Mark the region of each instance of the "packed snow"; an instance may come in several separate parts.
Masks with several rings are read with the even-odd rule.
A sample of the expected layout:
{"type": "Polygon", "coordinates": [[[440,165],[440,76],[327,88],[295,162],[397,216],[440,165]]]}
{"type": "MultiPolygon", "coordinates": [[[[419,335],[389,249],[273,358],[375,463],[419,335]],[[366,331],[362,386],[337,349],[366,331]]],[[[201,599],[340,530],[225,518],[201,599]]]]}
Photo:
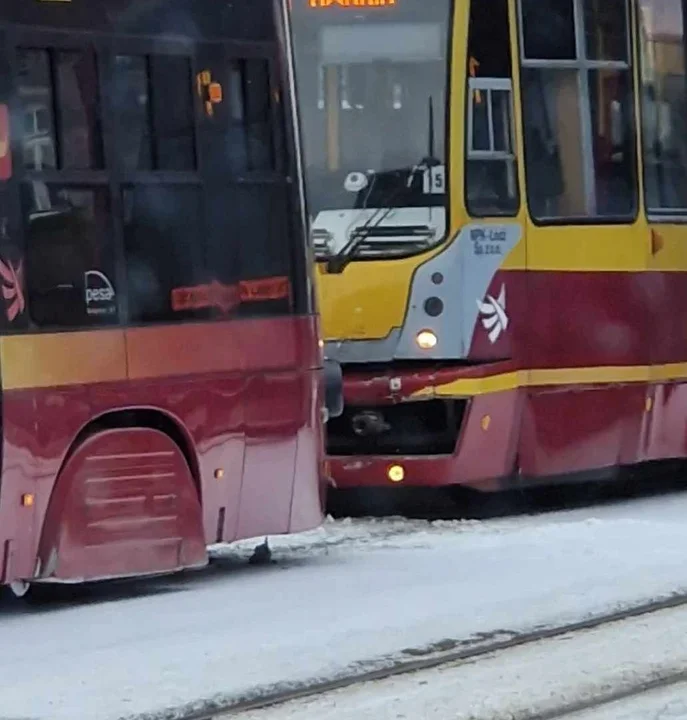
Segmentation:
{"type": "Polygon", "coordinates": [[[275,563],[263,567],[246,563],[256,542],[215,549],[217,560],[207,571],[165,579],[99,588],[55,607],[33,610],[11,602],[0,603],[0,717],[30,717],[37,720],[111,720],[224,698],[240,698],[267,689],[335,676],[353,667],[376,667],[411,650],[447,640],[462,641],[567,622],[687,589],[687,493],[584,510],[480,522],[432,522],[393,520],[329,521],[318,530],[295,537],[271,539],[275,563]]]}
{"type": "MultiPolygon", "coordinates": [[[[683,642],[687,629],[687,607],[618,623],[578,634],[565,636],[495,654],[486,658],[429,671],[400,676],[336,691],[317,697],[241,714],[240,720],[458,720],[502,720],[506,718],[539,717],[553,711],[579,707],[579,703],[607,699],[611,693],[632,689],[648,681],[670,677],[687,666],[687,645],[683,642]]],[[[683,685],[649,696],[569,715],[570,720],[645,720],[687,717],[687,698],[683,685]],[[652,707],[675,710],[673,715],[649,714],[652,707]],[[640,707],[646,714],[637,714],[640,707]]]]}
{"type": "Polygon", "coordinates": [[[604,707],[570,716],[569,720],[685,720],[687,716],[687,683],[647,693],[641,696],[610,704],[604,707]]]}

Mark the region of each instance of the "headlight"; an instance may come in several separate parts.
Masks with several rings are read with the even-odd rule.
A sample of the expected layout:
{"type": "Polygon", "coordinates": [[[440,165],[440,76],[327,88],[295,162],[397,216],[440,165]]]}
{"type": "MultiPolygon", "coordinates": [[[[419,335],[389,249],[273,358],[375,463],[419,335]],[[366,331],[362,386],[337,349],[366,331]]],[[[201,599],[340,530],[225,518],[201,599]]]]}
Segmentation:
{"type": "Polygon", "coordinates": [[[417,334],[416,338],[416,342],[419,347],[424,350],[430,350],[435,348],[438,343],[438,338],[436,334],[431,330],[423,330],[417,334]]]}

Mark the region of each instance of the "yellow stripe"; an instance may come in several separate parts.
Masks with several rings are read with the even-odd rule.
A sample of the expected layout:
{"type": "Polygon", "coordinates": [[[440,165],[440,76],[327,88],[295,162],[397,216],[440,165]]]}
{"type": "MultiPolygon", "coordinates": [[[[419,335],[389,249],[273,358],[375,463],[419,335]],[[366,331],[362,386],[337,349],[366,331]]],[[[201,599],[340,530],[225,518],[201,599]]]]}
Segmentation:
{"type": "Polygon", "coordinates": [[[440,386],[425,388],[411,395],[415,399],[422,399],[432,397],[471,397],[484,394],[503,392],[526,387],[543,387],[591,385],[653,383],[687,380],[687,362],[652,366],[613,366],[525,370],[517,371],[479,378],[462,378],[440,386]]]}
{"type": "Polygon", "coordinates": [[[120,330],[104,330],[96,333],[88,332],[35,335],[14,335],[0,338],[0,364],[2,371],[2,386],[4,390],[53,387],[67,385],[84,385],[93,383],[121,381],[127,379],[124,331],[120,330]]]}

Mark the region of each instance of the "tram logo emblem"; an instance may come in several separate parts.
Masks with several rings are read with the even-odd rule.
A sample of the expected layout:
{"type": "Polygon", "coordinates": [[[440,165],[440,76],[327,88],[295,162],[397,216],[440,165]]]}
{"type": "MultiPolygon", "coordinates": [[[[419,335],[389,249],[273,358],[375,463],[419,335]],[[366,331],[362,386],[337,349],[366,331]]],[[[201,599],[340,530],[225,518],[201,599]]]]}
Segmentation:
{"type": "Polygon", "coordinates": [[[2,294],[5,301],[5,305],[6,315],[9,322],[13,322],[16,318],[24,312],[26,305],[23,287],[23,263],[21,260],[16,267],[9,261],[4,261],[0,260],[0,276],[2,284],[2,294]]]}
{"type": "Polygon", "coordinates": [[[485,301],[478,300],[477,304],[484,329],[488,331],[488,336],[491,343],[495,344],[503,332],[507,330],[509,323],[509,318],[506,311],[506,290],[504,283],[497,299],[488,294],[485,301]]]}
{"type": "Polygon", "coordinates": [[[116,294],[113,285],[105,274],[96,270],[90,270],[85,273],[85,295],[86,311],[88,315],[111,315],[116,313],[116,294]]]}

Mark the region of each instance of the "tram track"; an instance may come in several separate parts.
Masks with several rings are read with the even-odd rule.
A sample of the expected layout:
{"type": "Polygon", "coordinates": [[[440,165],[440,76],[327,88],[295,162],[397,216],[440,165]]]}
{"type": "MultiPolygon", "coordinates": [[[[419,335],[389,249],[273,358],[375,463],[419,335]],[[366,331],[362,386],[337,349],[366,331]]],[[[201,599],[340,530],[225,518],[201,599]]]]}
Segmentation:
{"type": "Polygon", "coordinates": [[[611,705],[640,698],[648,693],[667,689],[687,683],[687,670],[668,672],[658,677],[610,690],[606,693],[600,694],[528,716],[521,720],[573,720],[583,714],[591,711],[603,709],[611,705]]]}
{"type": "MultiPolygon", "coordinates": [[[[477,660],[500,653],[571,635],[582,634],[618,623],[675,609],[687,607],[687,591],[578,621],[553,627],[540,628],[520,633],[503,631],[486,638],[474,638],[463,640],[447,640],[422,648],[405,650],[401,655],[407,655],[384,664],[380,661],[356,668],[335,678],[302,683],[283,688],[256,689],[253,693],[198,708],[186,712],[179,710],[142,717],[138,720],[224,720],[251,711],[264,709],[374,682],[477,660]]],[[[632,698],[656,690],[687,682],[687,670],[680,669],[637,683],[611,689],[604,693],[536,714],[523,716],[521,720],[555,720],[570,718],[582,712],[632,698]]]]}

